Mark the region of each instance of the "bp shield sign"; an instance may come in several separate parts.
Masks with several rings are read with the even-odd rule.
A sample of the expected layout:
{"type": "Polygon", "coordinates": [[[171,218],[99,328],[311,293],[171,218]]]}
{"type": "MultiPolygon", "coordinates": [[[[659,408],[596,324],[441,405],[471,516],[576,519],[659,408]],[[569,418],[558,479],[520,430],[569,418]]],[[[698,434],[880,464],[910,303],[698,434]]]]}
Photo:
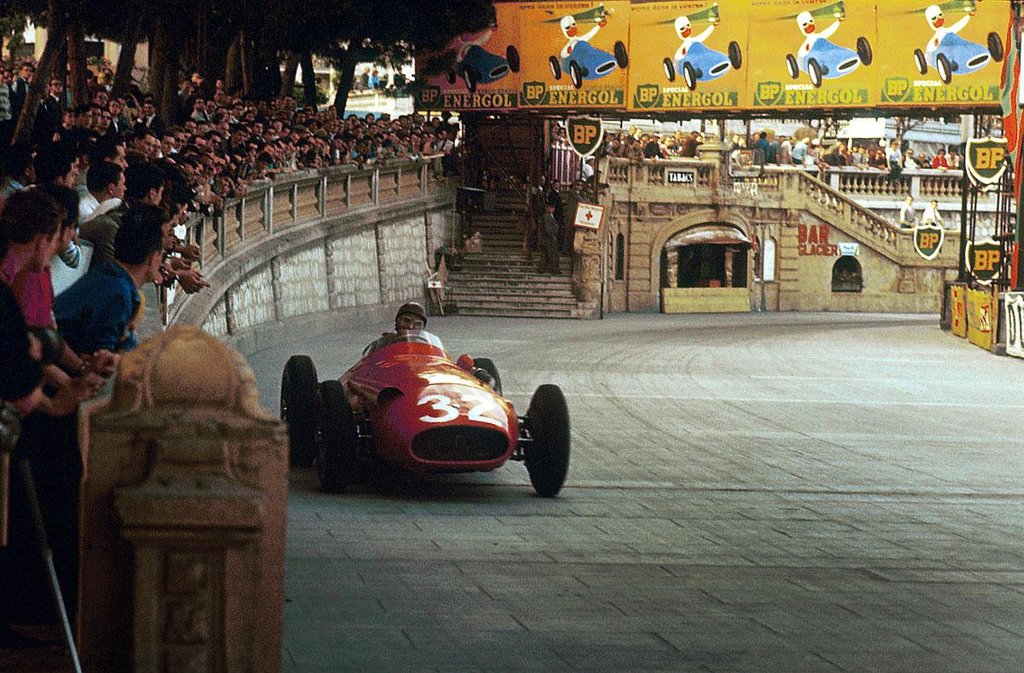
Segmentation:
{"type": "Polygon", "coordinates": [[[974,185],[984,190],[992,189],[1000,180],[1007,167],[1008,147],[1006,138],[990,138],[968,140],[966,150],[966,163],[968,175],[974,185]]]}
{"type": "Polygon", "coordinates": [[[923,224],[920,223],[915,226],[914,233],[914,243],[915,249],[920,256],[926,260],[932,260],[939,254],[944,238],[944,229],[939,225],[933,222],[923,224]]]}
{"type": "Polygon", "coordinates": [[[1002,261],[1002,252],[999,243],[990,238],[981,241],[968,243],[966,254],[967,267],[980,284],[989,284],[998,276],[1002,261]]]}
{"type": "Polygon", "coordinates": [[[602,142],[603,136],[603,127],[600,119],[587,117],[569,117],[567,124],[568,138],[575,152],[583,157],[589,156],[595,152],[602,142]]]}

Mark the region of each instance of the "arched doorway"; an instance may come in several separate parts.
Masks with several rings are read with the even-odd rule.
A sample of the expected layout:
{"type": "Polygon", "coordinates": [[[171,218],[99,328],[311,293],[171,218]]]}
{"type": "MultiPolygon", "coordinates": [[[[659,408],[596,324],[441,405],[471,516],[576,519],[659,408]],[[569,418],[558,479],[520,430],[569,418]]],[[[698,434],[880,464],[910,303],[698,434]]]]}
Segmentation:
{"type": "Polygon", "coordinates": [[[661,255],[661,271],[662,307],[664,312],[718,312],[749,311],[748,272],[752,243],[743,231],[733,225],[721,223],[709,223],[684,230],[672,236],[664,245],[661,255]]]}

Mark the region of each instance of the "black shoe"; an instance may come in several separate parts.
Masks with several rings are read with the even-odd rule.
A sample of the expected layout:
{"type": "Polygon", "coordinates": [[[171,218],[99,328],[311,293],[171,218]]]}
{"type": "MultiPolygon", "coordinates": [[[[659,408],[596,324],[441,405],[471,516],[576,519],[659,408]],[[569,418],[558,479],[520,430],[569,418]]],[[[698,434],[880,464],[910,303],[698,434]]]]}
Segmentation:
{"type": "Polygon", "coordinates": [[[7,624],[0,622],[0,649],[25,649],[43,647],[44,643],[36,639],[24,636],[16,631],[7,624]]]}

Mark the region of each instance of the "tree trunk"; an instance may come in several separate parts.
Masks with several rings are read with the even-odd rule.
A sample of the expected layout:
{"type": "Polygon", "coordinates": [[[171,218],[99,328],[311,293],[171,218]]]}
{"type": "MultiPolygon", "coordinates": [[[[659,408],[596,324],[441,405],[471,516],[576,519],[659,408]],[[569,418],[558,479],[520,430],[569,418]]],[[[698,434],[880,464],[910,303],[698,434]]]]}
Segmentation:
{"type": "Polygon", "coordinates": [[[142,14],[140,11],[130,22],[126,30],[119,54],[111,97],[123,97],[129,92],[133,82],[132,75],[134,69],[137,49],[138,44],[142,36],[142,14]]]}
{"type": "Polygon", "coordinates": [[[72,10],[67,28],[67,51],[70,68],[70,78],[69,85],[72,95],[72,106],[88,104],[90,97],[88,87],[88,71],[85,52],[84,31],[81,20],[81,8],[73,12],[72,10]]]}
{"type": "Polygon", "coordinates": [[[230,45],[227,52],[224,82],[224,92],[234,96],[241,85],[242,79],[241,54],[242,50],[241,44],[244,37],[239,31],[230,41],[230,45]]]}
{"type": "Polygon", "coordinates": [[[149,61],[150,65],[148,76],[148,85],[147,90],[150,95],[158,95],[162,88],[167,69],[167,51],[166,47],[167,37],[166,27],[163,17],[158,17],[153,32],[151,41],[149,45],[150,55],[149,61]]]}
{"type": "Polygon", "coordinates": [[[35,76],[28,91],[12,140],[12,144],[29,144],[33,128],[38,105],[48,88],[50,78],[53,71],[60,44],[64,39],[65,33],[64,16],[57,8],[56,0],[49,0],[48,5],[49,23],[47,41],[36,68],[35,76]]]}
{"type": "Polygon", "coordinates": [[[345,54],[339,66],[339,81],[334,102],[334,106],[337,112],[339,118],[343,116],[347,103],[348,96],[353,84],[356,65],[359,61],[360,49],[351,46],[345,52],[345,54]]]}
{"type": "Polygon", "coordinates": [[[318,104],[317,95],[316,80],[312,55],[309,50],[304,50],[301,55],[302,74],[302,78],[304,90],[304,101],[307,108],[311,107],[315,110],[318,104]]]}
{"type": "Polygon", "coordinates": [[[278,94],[283,97],[291,97],[294,91],[294,84],[300,59],[298,53],[289,51],[286,55],[284,63],[284,71],[282,77],[282,85],[278,94]]]}
{"type": "Polygon", "coordinates": [[[250,42],[247,29],[243,28],[240,35],[239,46],[241,73],[241,84],[242,86],[241,97],[247,99],[252,97],[253,91],[253,46],[250,42]]]}

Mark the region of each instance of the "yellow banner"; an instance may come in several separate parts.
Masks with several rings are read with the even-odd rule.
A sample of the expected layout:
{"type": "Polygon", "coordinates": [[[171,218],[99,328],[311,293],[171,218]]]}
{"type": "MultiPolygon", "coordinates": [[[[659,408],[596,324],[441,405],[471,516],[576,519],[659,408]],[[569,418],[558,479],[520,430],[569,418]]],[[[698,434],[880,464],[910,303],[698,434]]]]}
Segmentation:
{"type": "Polygon", "coordinates": [[[837,0],[833,2],[812,0],[752,0],[751,4],[748,85],[752,96],[751,108],[860,108],[872,106],[878,66],[874,63],[875,51],[879,48],[875,18],[875,0],[837,0]]]}
{"type": "Polygon", "coordinates": [[[1005,0],[958,0],[954,2],[937,2],[933,0],[900,0],[900,2],[878,2],[878,36],[886,51],[879,63],[879,102],[884,105],[935,107],[997,105],[1000,99],[1000,76],[1006,47],[1003,43],[1010,14],[1010,3],[1005,0]]]}
{"type": "Polygon", "coordinates": [[[745,106],[749,4],[747,0],[677,0],[673,2],[657,2],[634,5],[631,11],[629,86],[628,106],[632,110],[735,110],[745,106]]]}
{"type": "Polygon", "coordinates": [[[995,328],[996,317],[993,311],[993,298],[990,291],[969,289],[967,293],[966,303],[967,311],[967,337],[969,342],[987,350],[991,350],[995,328]]]}
{"type": "Polygon", "coordinates": [[[630,3],[624,0],[611,0],[603,3],[581,2],[531,2],[519,4],[522,70],[520,105],[524,107],[557,108],[626,108],[627,71],[630,66],[629,42],[630,20],[630,3]]]}
{"type": "Polygon", "coordinates": [[[505,110],[518,107],[520,86],[519,19],[518,7],[513,4],[496,4],[496,23],[491,27],[480,32],[458,35],[442,53],[425,55],[417,60],[418,80],[426,83],[416,97],[416,108],[426,110],[505,110]],[[420,74],[426,72],[436,72],[432,75],[420,74]]]}
{"type": "Polygon", "coordinates": [[[951,332],[956,336],[963,338],[967,336],[967,318],[966,295],[966,287],[962,285],[954,285],[950,287],[951,293],[950,299],[951,305],[951,332]]]}

